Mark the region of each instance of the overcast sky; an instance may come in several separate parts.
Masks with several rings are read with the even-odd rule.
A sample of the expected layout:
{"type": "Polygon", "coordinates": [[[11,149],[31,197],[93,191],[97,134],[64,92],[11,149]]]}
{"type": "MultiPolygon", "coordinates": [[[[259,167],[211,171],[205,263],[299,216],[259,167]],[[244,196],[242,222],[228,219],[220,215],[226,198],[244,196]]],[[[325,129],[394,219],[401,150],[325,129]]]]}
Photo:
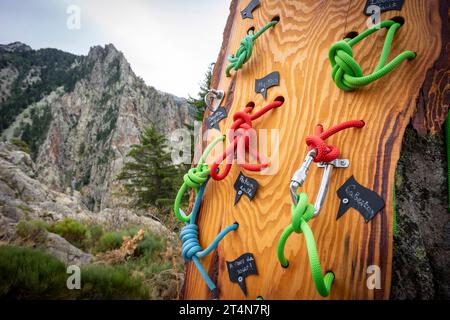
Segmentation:
{"type": "Polygon", "coordinates": [[[50,0],[0,0],[0,43],[5,44],[16,41],[21,41],[36,49],[49,47],[56,48],[73,53],[86,55],[91,46],[113,43],[117,49],[123,52],[136,74],[144,79],[146,83],[160,90],[184,97],[197,94],[199,85],[209,64],[215,61],[219,52],[224,28],[229,11],[229,0],[50,0]],[[77,14],[79,8],[80,28],[77,28],[77,14]]]}

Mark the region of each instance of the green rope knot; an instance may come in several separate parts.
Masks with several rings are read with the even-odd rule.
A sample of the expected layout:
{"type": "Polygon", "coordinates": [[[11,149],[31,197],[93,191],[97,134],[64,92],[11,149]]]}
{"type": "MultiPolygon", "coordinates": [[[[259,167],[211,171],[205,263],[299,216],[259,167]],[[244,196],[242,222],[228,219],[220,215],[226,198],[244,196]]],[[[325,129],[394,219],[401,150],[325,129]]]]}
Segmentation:
{"type": "Polygon", "coordinates": [[[414,52],[407,50],[401,53],[388,63],[386,64],[390,49],[395,33],[403,24],[392,20],[387,20],[380,23],[379,28],[375,26],[366,30],[362,33],[352,39],[347,38],[337,42],[329,49],[329,58],[332,68],[332,79],[340,89],[347,91],[351,91],[363,86],[367,85],[381,78],[395,69],[406,59],[411,60],[417,56],[414,52]],[[375,69],[371,74],[364,76],[362,69],[353,57],[353,52],[352,47],[357,43],[376,31],[381,28],[387,28],[388,30],[380,58],[378,64],[375,69]]]}
{"type": "Polygon", "coordinates": [[[189,222],[191,214],[187,215],[181,210],[180,206],[183,196],[188,189],[189,188],[193,189],[197,195],[200,187],[208,178],[210,174],[210,168],[205,162],[208,155],[214,147],[216,145],[220,142],[224,141],[225,137],[226,136],[222,135],[214,139],[207,147],[200,158],[197,166],[190,169],[188,171],[183,177],[183,183],[178,192],[175,200],[173,209],[176,216],[180,221],[185,222],[189,222]]]}
{"type": "Polygon", "coordinates": [[[334,274],[331,272],[327,272],[323,278],[322,271],[313,234],[307,222],[313,218],[314,214],[314,206],[308,202],[307,194],[302,192],[297,195],[297,199],[298,201],[296,205],[292,205],[292,222],[284,231],[278,243],[277,252],[278,258],[282,266],[286,268],[288,267],[289,263],[284,254],[284,250],[286,242],[290,235],[294,232],[298,234],[303,233],[305,238],[310,262],[312,276],[319,294],[325,297],[329,295],[330,293],[331,286],[334,280],[334,274]]]}
{"type": "Polygon", "coordinates": [[[232,68],[236,71],[242,68],[243,64],[247,62],[250,58],[252,54],[254,42],[258,37],[268,29],[273,26],[279,22],[277,20],[273,20],[267,24],[260,30],[256,33],[252,30],[249,31],[247,36],[241,41],[240,46],[235,54],[228,57],[230,63],[226,69],[226,76],[229,77],[231,76],[230,72],[232,68]]]}
{"type": "Polygon", "coordinates": [[[194,189],[197,193],[199,188],[205,181],[206,181],[210,172],[210,171],[209,167],[205,164],[201,164],[196,167],[189,169],[187,173],[183,176],[183,180],[186,185],[190,188],[194,189]]]}

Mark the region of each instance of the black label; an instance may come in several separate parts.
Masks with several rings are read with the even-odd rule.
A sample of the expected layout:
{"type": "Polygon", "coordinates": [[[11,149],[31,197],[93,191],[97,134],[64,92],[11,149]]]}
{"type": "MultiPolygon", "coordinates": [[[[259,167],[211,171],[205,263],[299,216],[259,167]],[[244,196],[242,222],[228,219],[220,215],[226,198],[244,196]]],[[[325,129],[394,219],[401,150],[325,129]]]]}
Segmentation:
{"type": "Polygon", "coordinates": [[[228,115],[226,109],[223,107],[219,107],[217,110],[206,119],[207,128],[210,129],[214,128],[215,129],[220,130],[219,126],[219,122],[224,119],[227,118],[228,115]]]}
{"type": "Polygon", "coordinates": [[[375,6],[379,7],[379,12],[381,13],[386,11],[395,10],[401,10],[403,5],[404,0],[367,0],[364,10],[364,14],[368,16],[372,16],[371,15],[376,13],[377,11],[371,6],[375,6]]]}
{"type": "Polygon", "coordinates": [[[233,261],[227,261],[227,267],[230,281],[234,283],[238,283],[245,296],[247,296],[247,291],[245,282],[245,278],[251,275],[257,275],[256,261],[252,253],[245,253],[235,260],[233,261]]]}
{"type": "Polygon", "coordinates": [[[253,19],[253,17],[252,13],[260,4],[259,0],[252,0],[247,6],[244,10],[241,11],[242,20],[248,18],[253,19]]]}
{"type": "Polygon", "coordinates": [[[337,194],[340,200],[340,205],[336,219],[338,219],[351,207],[357,210],[364,218],[367,224],[385,205],[384,199],[375,192],[360,185],[352,176],[337,190],[337,194]]]}
{"type": "Polygon", "coordinates": [[[235,205],[237,204],[243,195],[245,195],[251,200],[253,199],[256,194],[258,187],[258,183],[255,179],[248,177],[241,173],[240,173],[234,185],[234,189],[236,190],[235,201],[235,205]]]}
{"type": "Polygon", "coordinates": [[[267,92],[268,88],[279,85],[280,77],[280,73],[276,71],[271,73],[260,79],[256,79],[255,82],[255,92],[257,93],[261,93],[264,97],[265,99],[267,96],[267,92]]]}

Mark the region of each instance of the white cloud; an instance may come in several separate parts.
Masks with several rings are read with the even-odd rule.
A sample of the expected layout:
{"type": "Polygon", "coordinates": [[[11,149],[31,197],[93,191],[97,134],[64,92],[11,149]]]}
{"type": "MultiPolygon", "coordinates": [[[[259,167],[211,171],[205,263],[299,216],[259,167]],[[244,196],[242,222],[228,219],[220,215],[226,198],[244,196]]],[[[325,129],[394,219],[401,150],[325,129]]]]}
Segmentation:
{"type": "Polygon", "coordinates": [[[1,0],[0,5],[0,43],[7,43],[15,41],[22,41],[37,49],[45,47],[52,47],[78,54],[86,54],[91,46],[112,43],[122,52],[130,63],[135,73],[157,89],[185,97],[189,94],[196,95],[199,83],[203,78],[208,65],[216,60],[221,44],[223,31],[229,11],[229,0],[60,0],[21,0],[1,0]],[[67,9],[71,4],[81,8],[81,28],[72,30],[67,29],[67,9]]]}
{"type": "Polygon", "coordinates": [[[160,90],[186,97],[188,93],[195,96],[198,90],[198,83],[203,79],[206,69],[211,62],[215,62],[222,40],[222,34],[229,11],[229,4],[225,1],[212,0],[187,1],[173,0],[175,1],[137,0],[132,1],[106,0],[86,1],[71,1],[81,6],[82,16],[82,27],[81,32],[90,32],[83,29],[83,19],[88,19],[90,25],[96,29],[105,42],[110,42],[123,52],[136,74],[144,79],[147,84],[154,86],[160,90]]]}

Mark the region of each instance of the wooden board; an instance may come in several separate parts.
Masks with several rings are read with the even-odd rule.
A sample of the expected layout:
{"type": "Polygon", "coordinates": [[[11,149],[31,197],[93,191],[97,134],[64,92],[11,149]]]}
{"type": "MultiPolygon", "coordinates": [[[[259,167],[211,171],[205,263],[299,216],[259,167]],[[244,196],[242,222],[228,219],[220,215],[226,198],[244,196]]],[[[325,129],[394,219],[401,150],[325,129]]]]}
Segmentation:
{"type": "MultiPolygon", "coordinates": [[[[443,105],[436,106],[434,121],[442,123],[446,113],[441,110],[448,105],[448,57],[441,52],[448,50],[448,39],[443,43],[443,34],[448,33],[448,5],[446,1],[430,0],[406,0],[402,10],[382,13],[382,19],[398,16],[405,17],[406,23],[396,34],[391,51],[391,58],[407,49],[417,52],[418,56],[414,61],[403,63],[398,69],[381,80],[355,92],[346,93],[338,89],[332,81],[328,52],[331,45],[352,31],[361,32],[366,29],[366,16],[362,14],[366,0],[261,0],[261,6],[253,12],[254,18],[242,20],[240,12],[249,2],[236,0],[231,2],[230,15],[224,33],[224,42],[215,67],[212,87],[226,90],[225,105],[230,114],[243,109],[250,100],[259,108],[281,95],[286,99],[284,105],[254,122],[256,129],[280,129],[280,166],[276,175],[264,176],[243,170],[236,164],[224,181],[209,181],[199,215],[200,241],[203,246],[208,245],[220,230],[235,221],[240,223],[239,229],[225,237],[213,254],[201,260],[220,290],[220,299],[254,299],[260,295],[265,299],[323,299],[316,291],[311,274],[306,247],[303,235],[293,234],[287,242],[286,253],[291,265],[287,269],[281,268],[276,255],[276,247],[281,233],[291,222],[289,183],[293,174],[300,166],[307,151],[304,140],[307,135],[312,134],[317,123],[323,124],[325,128],[349,119],[364,119],[366,128],[345,130],[328,140],[341,148],[342,157],[350,159],[350,169],[334,169],[327,198],[320,216],[309,223],[314,234],[323,270],[333,270],[336,277],[329,299],[388,299],[390,290],[393,236],[393,184],[403,133],[411,118],[428,128],[426,117],[417,116],[417,100],[429,78],[447,81],[438,85],[436,101],[444,101],[443,105]],[[352,174],[363,185],[382,195],[386,203],[385,209],[366,225],[361,215],[352,209],[336,222],[336,216],[339,204],[336,191],[352,174]],[[280,16],[280,23],[257,39],[251,59],[232,78],[225,78],[226,56],[235,52],[248,29],[254,26],[257,31],[275,16],[280,16]],[[229,281],[226,263],[247,252],[255,254],[259,275],[246,278],[248,297],[244,296],[238,285],[229,281]],[[252,203],[245,197],[235,206],[233,185],[241,169],[247,175],[258,180],[260,187],[252,203]],[[273,71],[279,71],[281,76],[280,86],[269,89],[267,100],[254,92],[254,80],[273,71]],[[381,288],[373,290],[366,288],[369,265],[378,265],[381,271],[381,288]],[[436,76],[437,61],[445,75],[436,76]]],[[[379,31],[354,47],[354,54],[366,74],[376,66],[385,36],[385,31],[379,31]]],[[[210,297],[207,288],[194,265],[189,263],[186,270],[186,279],[180,298],[186,299],[206,299],[210,297]]],[[[313,166],[303,189],[313,201],[318,190],[322,172],[313,166]]],[[[230,116],[219,124],[222,132],[231,126],[233,120],[230,116]]]]}

